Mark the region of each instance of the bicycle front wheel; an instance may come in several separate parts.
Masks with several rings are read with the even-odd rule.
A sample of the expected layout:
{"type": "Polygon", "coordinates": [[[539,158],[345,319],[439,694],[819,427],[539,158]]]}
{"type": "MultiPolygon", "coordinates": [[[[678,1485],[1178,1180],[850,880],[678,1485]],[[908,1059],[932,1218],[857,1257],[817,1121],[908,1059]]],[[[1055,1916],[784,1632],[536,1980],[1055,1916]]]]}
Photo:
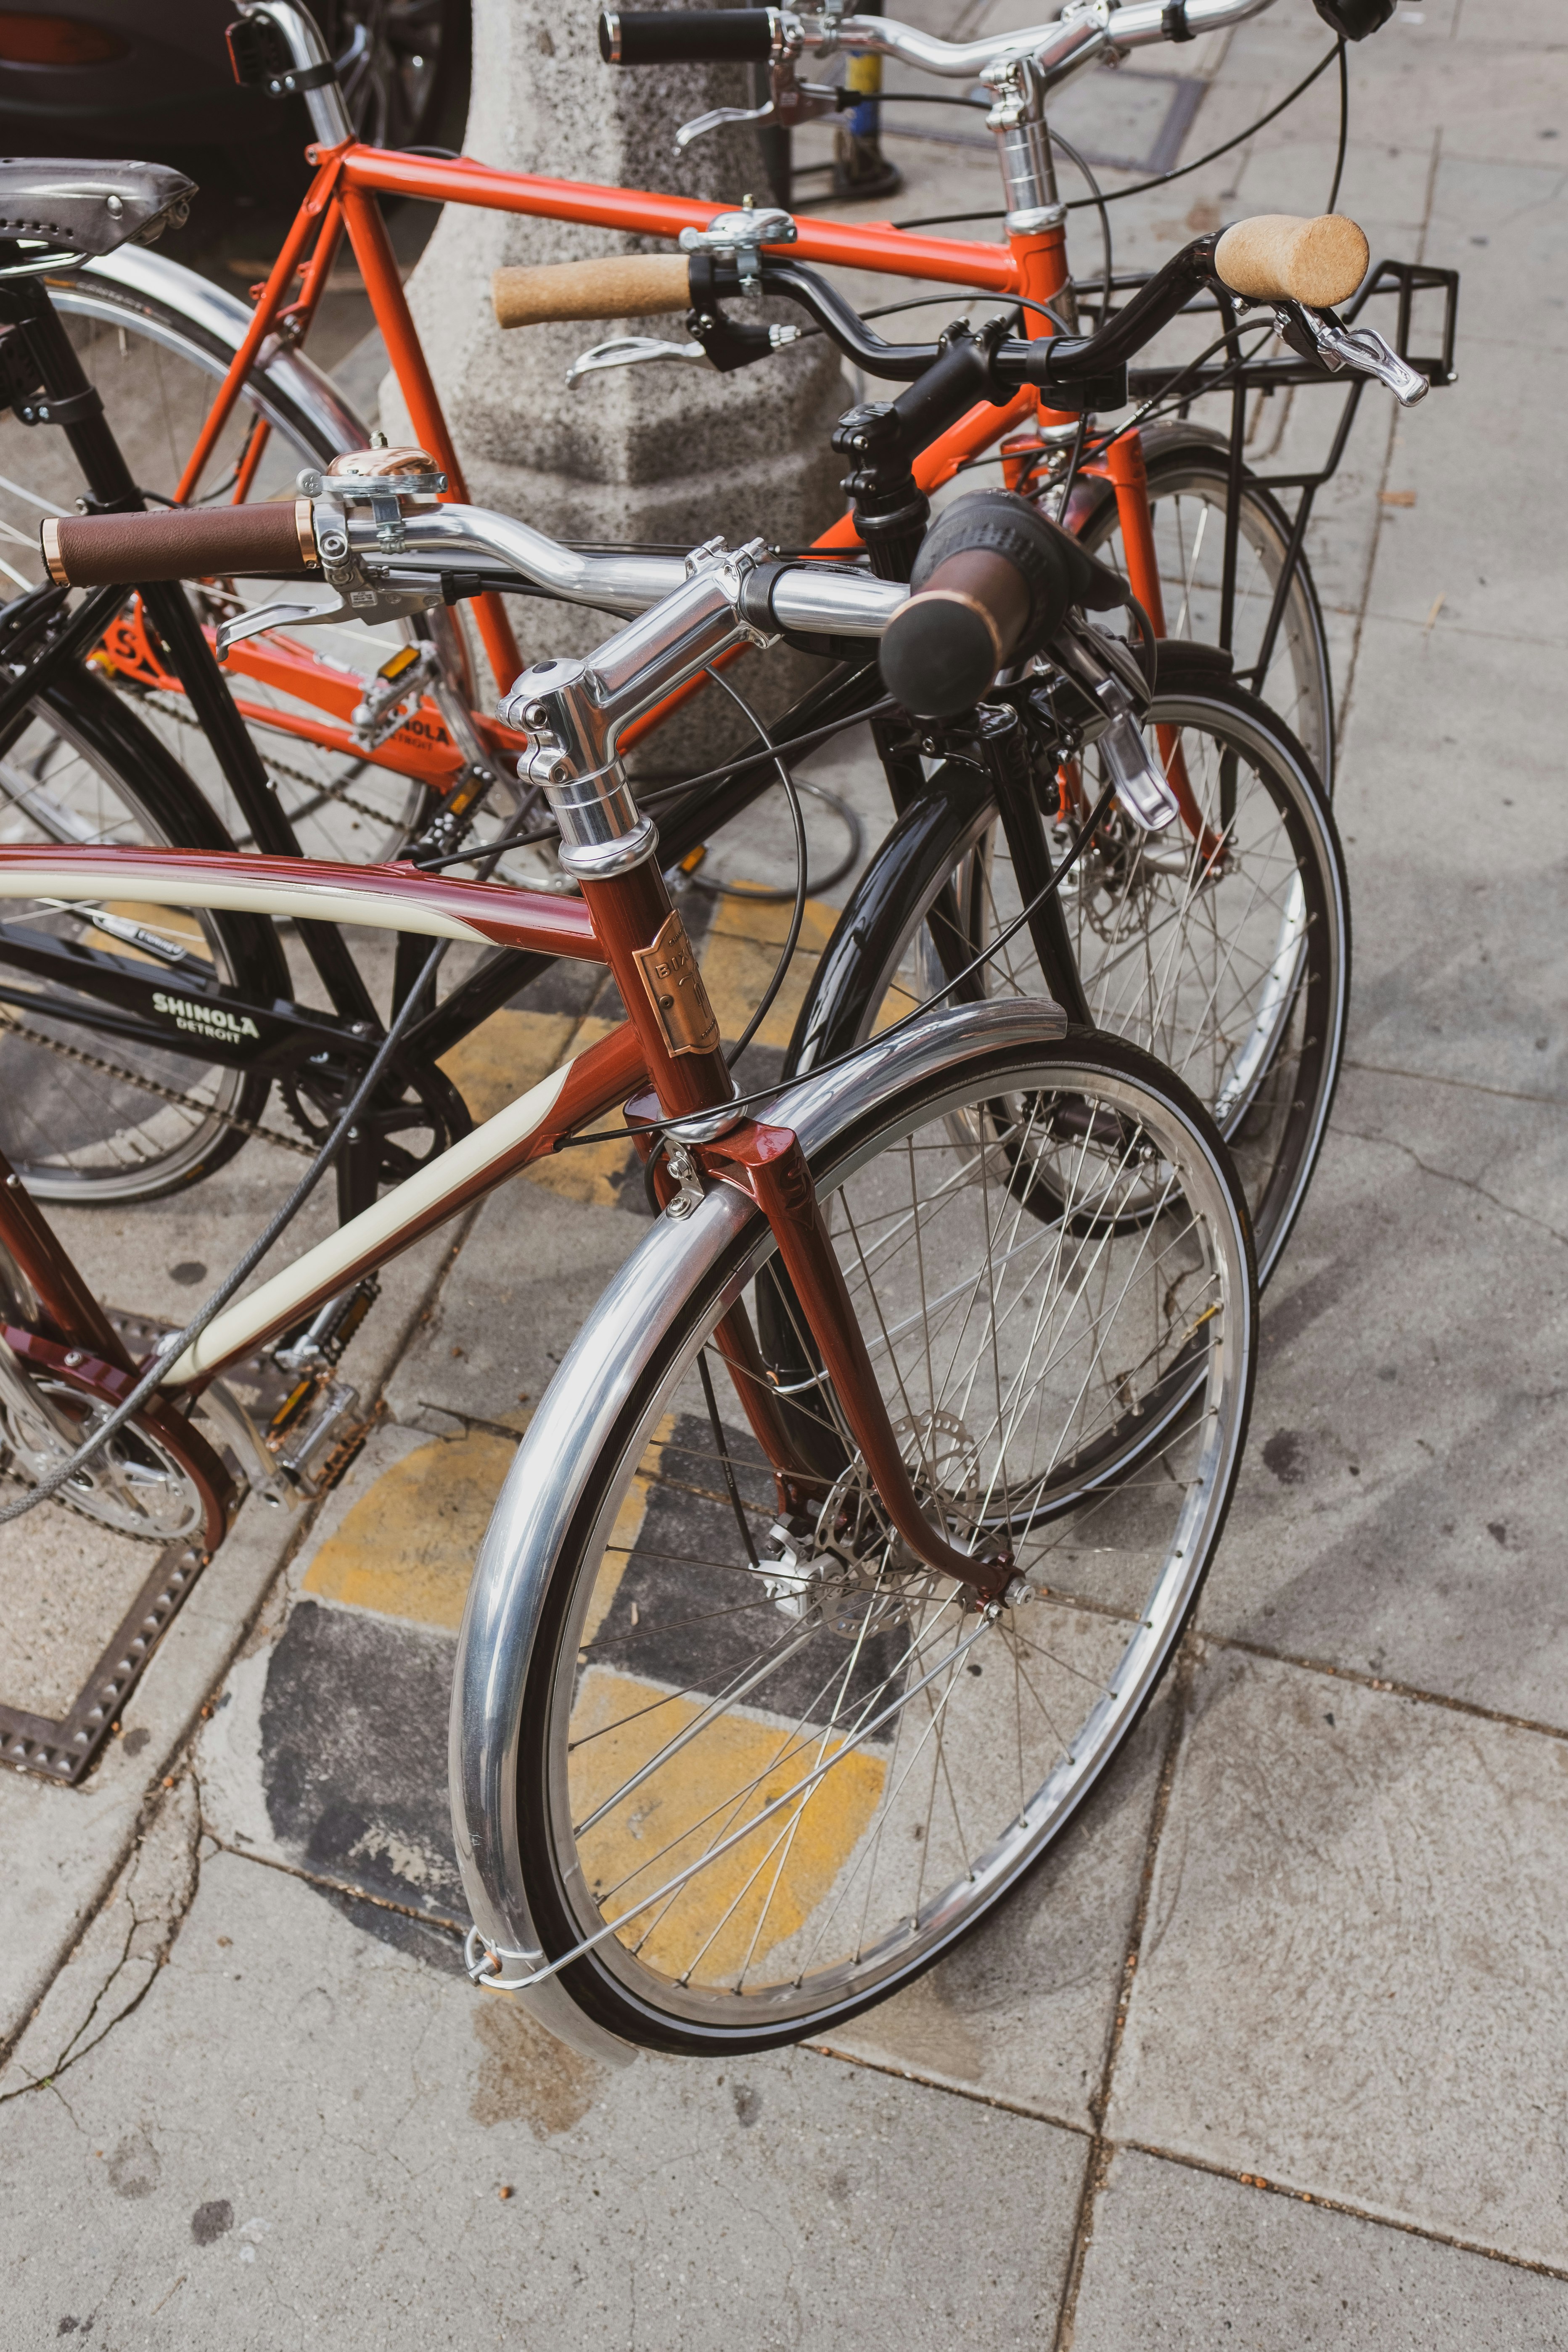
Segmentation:
{"type": "Polygon", "coordinates": [[[487,1538],[466,1623],[455,1704],[459,1762],[495,1693],[495,1595],[529,1572],[541,1596],[527,1670],[497,1747],[515,1759],[515,1842],[475,1827],[475,1803],[459,1791],[459,1851],[510,1848],[521,1877],[512,1895],[574,2002],[605,2028],[668,2051],[756,2049],[820,2032],[910,1979],[985,1916],[1060,1834],[1132,1728],[1171,1656],[1218,1540],[1244,1437],[1251,1381],[1255,1287],[1244,1210],[1218,1137],[1182,1085],[1131,1047],[1051,1034],[1048,1008],[1017,1005],[936,1016],[868,1063],[876,1081],[812,1081],[789,1099],[883,1395],[928,1511],[964,1549],[1007,1543],[1034,1598],[993,1611],[909,1555],[889,1527],[826,1375],[775,1277],[772,1232],[721,1187],[685,1231],[663,1219],[598,1308],[545,1399],[487,1538]],[[762,1339],[752,1377],[779,1381],[826,1454],[819,1502],[780,1539],[774,1486],[738,1395],[736,1316],[745,1311],[762,1339]]]}
{"type": "MultiPolygon", "coordinates": [[[[1290,537],[1289,520],[1273,495],[1244,478],[1238,523],[1238,549],[1232,645],[1237,674],[1274,709],[1307,751],[1325,789],[1331,795],[1334,751],[1331,671],[1321,605],[1304,554],[1297,563],[1263,675],[1257,674],[1290,537]]],[[[1229,451],[1223,436],[1187,421],[1150,427],[1143,436],[1153,537],[1168,638],[1217,645],[1221,619],[1226,520],[1229,499],[1229,451]]],[[[1075,494],[1068,520],[1085,546],[1125,577],[1127,568],[1115,497],[1108,481],[1089,480],[1075,494]]]]}

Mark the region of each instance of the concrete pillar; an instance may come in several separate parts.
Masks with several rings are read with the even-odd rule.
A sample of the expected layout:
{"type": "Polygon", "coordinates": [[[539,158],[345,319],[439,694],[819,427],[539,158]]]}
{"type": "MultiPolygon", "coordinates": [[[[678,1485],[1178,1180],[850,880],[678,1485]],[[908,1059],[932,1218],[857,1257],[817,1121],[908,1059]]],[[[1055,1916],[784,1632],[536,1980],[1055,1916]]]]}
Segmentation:
{"type": "MultiPolygon", "coordinates": [[[[828,434],[850,397],[831,343],[819,338],[729,377],[692,365],[648,365],[592,376],[569,392],[563,376],[576,355],[616,327],[565,323],[501,332],[494,324],[488,289],[497,267],[668,247],[571,225],[448,205],[408,284],[410,301],[474,500],[515,513],[562,539],[695,544],[721,531],[733,543],[759,533],[780,545],[806,542],[843,509],[828,434]]],[[[750,191],[768,201],[759,140],[749,125],[722,130],[678,156],[672,141],[679,124],[714,105],[752,103],[742,68],[607,68],[596,53],[596,10],[584,0],[476,0],[472,100],[463,151],[493,165],[737,203],[750,191]]],[[[703,764],[739,740],[734,709],[710,692],[689,705],[690,717],[649,740],[640,765],[648,773],[703,764]]],[[[584,651],[606,634],[603,616],[513,600],[510,610],[526,656],[584,651]]],[[[781,647],[735,677],[771,716],[800,688],[815,666],[781,647]]],[[[395,439],[406,427],[391,378],[383,392],[383,421],[395,439]]],[[[632,321],[632,331],[686,341],[679,318],[632,321]]]]}

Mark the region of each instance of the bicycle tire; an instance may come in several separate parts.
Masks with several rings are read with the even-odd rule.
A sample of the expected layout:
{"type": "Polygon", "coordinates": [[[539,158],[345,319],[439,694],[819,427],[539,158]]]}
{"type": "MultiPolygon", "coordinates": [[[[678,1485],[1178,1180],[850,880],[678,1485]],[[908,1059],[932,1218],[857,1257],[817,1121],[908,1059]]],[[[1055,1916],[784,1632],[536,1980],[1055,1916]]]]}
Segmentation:
{"type": "MultiPolygon", "coordinates": [[[[1062,905],[1090,1011],[1097,1023],[1168,1060],[1215,1115],[1237,1160],[1255,1222],[1260,1284],[1274,1272],[1301,1207],[1324,1139],[1343,1054],[1351,978],[1349,879],[1333,815],[1305,751],[1267,707],[1224,675],[1211,649],[1161,643],[1155,698],[1147,721],[1180,727],[1194,791],[1207,818],[1217,824],[1226,750],[1237,753],[1236,857],[1226,875],[1205,882],[1194,843],[1182,830],[1182,869],[1162,876],[1163,835],[1142,843],[1116,816],[1064,888],[1062,905]],[[1125,977],[1138,951],[1141,908],[1145,971],[1165,990],[1151,1003],[1134,997],[1125,977]],[[1211,910],[1229,892],[1238,923],[1226,952],[1211,910]],[[1196,990],[1201,1021],[1182,1026],[1183,982],[1196,990]],[[1160,940],[1179,921],[1182,955],[1160,940]],[[1205,977],[1198,962],[1212,949],[1214,965],[1205,977]],[[1283,883],[1287,857],[1296,883],[1283,883]]],[[[1017,904],[993,799],[977,768],[949,762],[889,835],[846,905],[814,973],[784,1063],[785,1074],[798,1075],[864,1041],[882,1012],[903,1013],[975,954],[1017,904]],[[954,943],[943,959],[931,952],[933,920],[954,943]]],[[[1049,993],[1026,931],[985,973],[988,992],[1049,993]]]]}
{"type": "MultiPolygon", "coordinates": [[[[92,1028],[97,998],[60,992],[83,1013],[82,1022],[30,1010],[22,995],[0,1012],[0,1147],[34,1197],[79,1205],[149,1201],[194,1184],[233,1159],[265,1109],[271,1083],[267,1074],[146,1049],[92,1028]],[[196,1115],[163,1099],[156,1090],[211,1104],[196,1115]],[[15,1034],[17,1021],[49,1043],[37,1044],[15,1034]],[[125,1074],[117,1079],[81,1058],[84,1054],[125,1074]]],[[[46,690],[0,752],[0,817],[8,841],[101,841],[233,852],[235,845],[200,791],[125,701],[89,670],[66,673],[46,690]]],[[[274,929],[264,919],[227,910],[161,910],[138,904],[133,914],[211,965],[212,977],[265,1003],[289,992],[287,966],[274,929]]],[[[72,910],[51,910],[13,899],[0,912],[7,922],[33,920],[61,936],[92,941],[108,953],[126,951],[72,910]]]]}
{"type": "MultiPolygon", "coordinates": [[[[1142,443],[1170,638],[1217,640],[1225,517],[1229,497],[1229,446],[1224,436],[1187,419],[1145,427],[1142,443]],[[1189,524],[1183,503],[1195,503],[1200,512],[1189,524]]],[[[1278,713],[1310,754],[1327,794],[1332,793],[1335,740],[1331,666],[1318,592],[1303,551],[1297,566],[1268,676],[1252,688],[1278,713]]],[[[1238,675],[1254,663],[1290,538],[1290,520],[1272,493],[1244,477],[1233,649],[1238,675]]],[[[1089,476],[1074,488],[1067,520],[1087,548],[1125,572],[1113,486],[1089,476]]]]}
{"type": "MultiPolygon", "coordinates": [[[[773,1236],[748,1199],[719,1185],[684,1224],[662,1218],[606,1292],[555,1377],[514,1465],[481,1550],[460,1640],[453,1704],[454,1811],[458,1851],[480,1932],[521,1958],[565,1963],[536,1999],[542,2016],[566,1999],[598,2029],[667,2052],[757,2051],[828,2031],[910,1981],[983,1921],[1066,1829],[1147,1706],[1189,1617],[1221,1531],[1245,1435],[1253,1370],[1255,1285],[1245,1206],[1214,1126],[1179,1081],[1126,1044],[1062,1031],[1052,1008],[1022,1004],[933,1015],[848,1072],[805,1082],[781,1108],[805,1145],[853,1293],[864,1267],[865,1209],[905,1181],[943,1227],[942,1279],[951,1288],[961,1225],[995,1279],[975,1360],[1001,1345],[1020,1396],[1037,1342],[1040,1378],[1079,1394],[1099,1362],[1094,1403],[1013,1443],[1021,1405],[989,1465],[984,1436],[939,1400],[964,1375],[918,1371],[931,1332],[905,1345],[868,1307],[869,1274],[856,1299],[930,1503],[960,1535],[1008,1525],[1019,1569],[1042,1588],[1031,1606],[964,1615],[925,1571],[883,1565],[869,1591],[820,1577],[793,1613],[746,1566],[693,1369],[720,1318],[772,1260],[773,1236]],[[1003,1139],[1002,1115],[1032,1120],[1046,1103],[1089,1092],[1127,1117],[1123,1171],[1143,1144],[1168,1158],[1168,1213],[1086,1276],[1087,1254],[1050,1273],[1051,1238],[994,1253],[990,1202],[983,1171],[1003,1139]],[[1103,1388],[1115,1415],[1136,1413],[1116,1345],[1186,1249],[1195,1286],[1164,1319],[1173,1344],[1202,1346],[1198,1400],[1141,1478],[1110,1484],[1041,1530],[1026,1529],[1028,1482],[1006,1486],[1000,1459],[1011,1444],[1018,1474],[1096,1423],[1103,1388]],[[667,1906],[651,1953],[603,1928],[618,1895],[592,1883],[637,1857],[643,1825],[655,1870],[704,1823],[765,1797],[810,1748],[824,1755],[840,1738],[788,1822],[785,1853],[753,1923],[727,1874],[700,1889],[708,1911],[676,1927],[667,1906]],[[896,1757],[865,1759],[878,1694],[895,1689],[900,1726],[952,1635],[937,1743],[943,1782],[985,1801],[987,1819],[955,1834],[916,1793],[905,1822],[896,1757]],[[859,1885],[860,1926],[835,1926],[864,1860],[900,1823],[898,1885],[885,1859],[886,1902],[859,1885]],[[998,1707],[965,1672],[1014,1666],[1005,1757],[989,1758],[998,1707]],[[1022,1358],[1007,1315],[1032,1284],[1056,1281],[1056,1310],[1038,1309],[1022,1358]],[[729,1654],[760,1612],[763,1676],[729,1654]],[[966,1185],[953,1181],[955,1120],[975,1137],[966,1185]],[[813,1926],[847,1955],[815,1969],[803,1939],[813,1926]],[[1083,1722],[1070,1737],[1051,1717],[1088,1685],[1083,1722]],[[821,1696],[838,1675],[841,1696],[826,1722],[821,1696]],[[1023,1643],[1040,1686],[1024,1699],[1023,1643]],[[818,1785],[834,1791],[802,1835],[818,1785]],[[776,1973],[748,1990],[752,1962],[776,1973]],[[1067,1339],[1077,1315],[1088,1357],[1067,1339]]],[[[727,1437],[749,1491],[734,1503],[760,1538],[775,1508],[731,1392],[727,1437]]],[[[881,1306],[916,1276],[909,1249],[882,1255],[881,1306]]],[[[744,1822],[728,1847],[699,1859],[691,1886],[752,1835],[744,1822]]]]}
{"type": "MultiPolygon", "coordinates": [[[[154,503],[172,498],[187,456],[234,356],[234,347],[203,312],[218,297],[193,275],[188,302],[181,297],[182,270],[166,265],[153,286],[122,284],[87,269],[49,282],[50,299],[64,318],[89,379],[97,385],[133,477],[154,503]]],[[[440,803],[436,787],[338,751],[316,745],[285,723],[291,716],[321,717],[280,688],[245,677],[229,683],[254,709],[273,706],[280,715],[276,728],[252,717],[247,720],[305,854],[353,862],[374,862],[396,856],[440,803]]],[[[198,490],[205,500],[225,494],[248,431],[259,422],[271,436],[251,497],[281,494],[302,466],[325,467],[351,432],[353,446],[363,444],[364,432],[345,407],[335,433],[324,397],[311,403],[309,385],[290,385],[286,373],[259,365],[251,371],[198,490]]],[[[136,649],[125,650],[122,667],[103,670],[205,793],[231,834],[245,845],[247,824],[182,692],[163,692],[138,671],[136,649]]],[[[29,488],[68,509],[81,485],[64,441],[38,456],[30,436],[26,464],[6,462],[3,444],[25,429],[0,418],[0,477],[20,474],[29,488]]],[[[398,644],[431,636],[428,625],[392,622],[374,642],[362,631],[305,630],[300,638],[336,661],[353,658],[365,676],[398,644]]],[[[38,516],[0,484],[0,517],[36,529],[38,516]]],[[[209,624],[228,610],[220,583],[190,592],[209,624]]],[[[273,592],[258,583],[245,584],[256,601],[273,592]]]]}

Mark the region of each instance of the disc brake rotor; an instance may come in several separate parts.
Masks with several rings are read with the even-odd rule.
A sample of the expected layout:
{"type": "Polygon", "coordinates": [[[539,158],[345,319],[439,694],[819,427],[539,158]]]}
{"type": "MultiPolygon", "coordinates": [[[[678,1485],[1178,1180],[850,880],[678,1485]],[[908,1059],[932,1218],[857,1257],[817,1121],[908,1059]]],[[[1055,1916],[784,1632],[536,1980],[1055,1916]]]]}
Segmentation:
{"type": "MultiPolygon", "coordinates": [[[[925,1603],[951,1589],[951,1580],[917,1558],[889,1523],[865,1462],[858,1456],[832,1487],[809,1534],[794,1534],[781,1527],[773,1531],[781,1557],[761,1563],[762,1573],[781,1612],[800,1620],[816,1613],[826,1629],[851,1643],[908,1625],[925,1603]]],[[[925,1512],[950,1541],[963,1546],[981,1514],[979,1451],[960,1418],[939,1408],[893,1421],[892,1429],[925,1512]]]]}

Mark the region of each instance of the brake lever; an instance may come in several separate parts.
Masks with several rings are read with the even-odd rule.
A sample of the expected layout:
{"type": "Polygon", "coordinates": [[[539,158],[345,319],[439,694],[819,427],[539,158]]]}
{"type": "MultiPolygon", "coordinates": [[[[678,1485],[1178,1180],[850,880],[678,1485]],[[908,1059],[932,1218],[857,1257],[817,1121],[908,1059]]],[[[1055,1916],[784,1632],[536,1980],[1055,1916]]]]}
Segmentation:
{"type": "Polygon", "coordinates": [[[1380,381],[1405,407],[1413,406],[1431,390],[1428,379],[1399,356],[1377,331],[1368,326],[1348,328],[1331,312],[1317,311],[1300,303],[1275,310],[1275,324],[1283,341],[1301,356],[1315,360],[1334,374],[1348,368],[1380,381]]]}
{"type": "Polygon", "coordinates": [[[1069,614],[1045,648],[1047,656],[1081,686],[1107,722],[1095,740],[1114,781],[1117,800],[1128,816],[1145,833],[1163,832],[1182,814],[1179,800],[1144,740],[1140,716],[1148,705],[1148,688],[1133,652],[1104,635],[1076,611],[1069,614]]]}
{"type": "Polygon", "coordinates": [[[219,625],[216,635],[216,655],[220,664],[234,646],[250,637],[274,628],[288,629],[353,622],[371,624],[383,620],[406,618],[445,603],[439,581],[417,585],[384,583],[371,575],[362,575],[364,584],[338,591],[331,604],[309,604],[284,599],[252,608],[219,625]]]}
{"type": "Polygon", "coordinates": [[[842,96],[838,87],[800,83],[795,80],[793,62],[787,59],[771,68],[771,97],[763,106],[752,109],[720,108],[710,111],[681,126],[676,134],[674,145],[679,152],[708,132],[725,124],[767,122],[789,130],[841,109],[842,96]]]}
{"type": "Polygon", "coordinates": [[[663,362],[705,362],[708,356],[701,342],[694,341],[682,345],[653,337],[632,335],[607,339],[580,354],[566,373],[565,384],[573,389],[582,378],[594,373],[633,365],[663,362]]]}

